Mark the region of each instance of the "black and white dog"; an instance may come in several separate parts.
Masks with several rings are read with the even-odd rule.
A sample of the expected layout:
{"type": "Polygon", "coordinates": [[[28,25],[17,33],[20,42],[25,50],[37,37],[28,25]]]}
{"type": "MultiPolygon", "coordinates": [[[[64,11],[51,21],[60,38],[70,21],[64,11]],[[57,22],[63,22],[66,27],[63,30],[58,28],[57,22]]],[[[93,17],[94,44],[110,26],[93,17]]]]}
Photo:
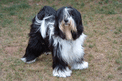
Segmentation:
{"type": "Polygon", "coordinates": [[[27,63],[30,63],[35,62],[37,57],[46,52],[50,52],[51,50],[53,61],[53,76],[62,77],[66,77],[71,76],[72,70],[73,69],[83,69],[88,68],[88,62],[85,62],[83,58],[84,56],[84,54],[83,43],[86,36],[87,35],[83,34],[83,26],[80,12],[79,12],[75,9],[71,7],[63,7],[59,9],[56,11],[52,8],[48,6],[44,6],[39,12],[33,19],[29,35],[30,37],[27,48],[26,47],[26,52],[22,59],[21,60],[27,63]]]}

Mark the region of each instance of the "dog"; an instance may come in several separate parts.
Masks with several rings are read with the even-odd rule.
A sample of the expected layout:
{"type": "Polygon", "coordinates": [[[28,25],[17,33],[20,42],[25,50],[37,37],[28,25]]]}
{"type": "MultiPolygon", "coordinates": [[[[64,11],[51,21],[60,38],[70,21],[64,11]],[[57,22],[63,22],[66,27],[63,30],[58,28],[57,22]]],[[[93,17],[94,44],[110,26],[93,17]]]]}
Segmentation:
{"type": "Polygon", "coordinates": [[[52,53],[53,65],[52,63],[53,72],[53,76],[62,77],[67,77],[71,76],[73,68],[74,70],[79,69],[84,69],[88,68],[88,62],[85,62],[83,56],[84,58],[84,52],[83,43],[86,37],[86,36],[83,32],[83,27],[81,15],[75,8],[69,7],[62,7],[57,10],[57,11],[53,9],[54,8],[48,6],[44,6],[34,18],[33,18],[29,35],[30,38],[29,39],[28,45],[26,49],[25,55],[21,58],[22,61],[27,63],[31,63],[35,62],[37,57],[38,57],[42,54],[51,52],[52,53]]]}

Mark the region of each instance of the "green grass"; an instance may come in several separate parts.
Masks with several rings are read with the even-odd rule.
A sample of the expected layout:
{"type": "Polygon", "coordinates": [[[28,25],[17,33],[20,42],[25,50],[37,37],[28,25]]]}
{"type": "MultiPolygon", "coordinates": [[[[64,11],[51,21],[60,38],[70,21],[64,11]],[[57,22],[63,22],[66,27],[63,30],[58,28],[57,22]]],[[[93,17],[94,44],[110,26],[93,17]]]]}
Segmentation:
{"type": "Polygon", "coordinates": [[[89,48],[92,48],[96,46],[95,44],[91,44],[90,43],[89,48]]]}
{"type": "Polygon", "coordinates": [[[115,34],[119,34],[122,33],[122,24],[120,27],[116,27],[116,30],[114,32],[115,34]]]}
{"type": "Polygon", "coordinates": [[[14,4],[8,7],[3,8],[4,13],[5,12],[9,12],[9,15],[15,15],[16,14],[18,10],[22,10],[25,9],[30,8],[30,5],[29,5],[25,3],[21,3],[19,4],[14,4]]]}
{"type": "Polygon", "coordinates": [[[115,9],[120,8],[118,9],[122,8],[122,3],[119,1],[114,0],[110,1],[111,0],[106,0],[102,1],[102,0],[97,3],[99,4],[96,9],[96,13],[105,14],[109,15],[110,14],[116,14],[122,12],[120,11],[115,9]]]}
{"type": "Polygon", "coordinates": [[[108,77],[108,79],[113,79],[115,77],[113,75],[109,74],[108,77]]]}
{"type": "Polygon", "coordinates": [[[122,80],[120,72],[121,72],[122,68],[122,39],[121,41],[122,35],[122,27],[121,23],[122,19],[122,4],[121,0],[66,0],[40,0],[7,0],[1,0],[0,3],[0,78],[1,76],[0,81],[31,81],[29,80],[36,81],[120,81],[122,80]],[[26,64],[21,61],[20,58],[24,55],[25,51],[28,41],[28,35],[31,23],[32,18],[36,15],[41,8],[46,5],[50,6],[57,10],[59,8],[63,6],[71,6],[77,9],[81,14],[84,28],[84,32],[87,36],[86,40],[84,44],[85,50],[85,56],[84,60],[89,62],[89,68],[84,70],[73,70],[71,77],[65,78],[61,78],[53,77],[52,74],[52,59],[51,55],[45,56],[47,55],[42,55],[42,56],[38,58],[36,62],[32,64],[26,64]]]}
{"type": "Polygon", "coordinates": [[[122,66],[120,66],[116,69],[118,70],[122,70],[122,66]]]}

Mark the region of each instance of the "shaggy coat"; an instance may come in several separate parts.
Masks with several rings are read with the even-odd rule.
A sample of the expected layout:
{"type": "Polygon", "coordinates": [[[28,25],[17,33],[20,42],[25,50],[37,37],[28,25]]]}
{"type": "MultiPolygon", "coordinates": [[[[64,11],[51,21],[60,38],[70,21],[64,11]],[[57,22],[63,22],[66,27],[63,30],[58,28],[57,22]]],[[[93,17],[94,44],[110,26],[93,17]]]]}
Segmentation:
{"type": "Polygon", "coordinates": [[[31,63],[36,61],[36,58],[40,56],[41,54],[50,52],[52,53],[53,63],[53,76],[62,77],[64,77],[71,76],[72,70],[70,69],[83,69],[88,68],[88,62],[85,62],[83,59],[84,54],[83,43],[86,36],[87,35],[83,34],[83,28],[82,19],[80,13],[75,9],[71,7],[63,7],[59,9],[56,11],[52,8],[48,6],[44,6],[34,18],[33,18],[31,27],[29,35],[30,38],[29,39],[28,45],[26,49],[25,55],[21,58],[21,60],[27,63],[31,63]]]}

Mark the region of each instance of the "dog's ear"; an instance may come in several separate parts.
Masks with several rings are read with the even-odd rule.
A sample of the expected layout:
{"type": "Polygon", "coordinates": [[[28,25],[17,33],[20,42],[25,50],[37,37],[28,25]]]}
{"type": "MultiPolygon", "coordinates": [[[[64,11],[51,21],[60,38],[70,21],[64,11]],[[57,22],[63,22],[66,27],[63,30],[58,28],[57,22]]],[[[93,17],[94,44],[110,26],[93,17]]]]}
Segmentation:
{"type": "Polygon", "coordinates": [[[83,32],[83,26],[82,22],[83,21],[79,22],[77,29],[78,29],[78,35],[81,35],[83,32]]]}
{"type": "Polygon", "coordinates": [[[54,30],[54,34],[57,36],[59,36],[63,39],[65,39],[65,35],[63,33],[59,28],[59,23],[57,18],[55,18],[55,21],[54,25],[55,29],[54,30]]]}
{"type": "Polygon", "coordinates": [[[82,18],[80,12],[78,11],[74,8],[72,8],[74,14],[73,19],[75,20],[77,31],[78,34],[81,35],[83,31],[83,29],[82,18]]]}
{"type": "Polygon", "coordinates": [[[59,22],[61,22],[61,18],[63,17],[59,16],[63,14],[61,14],[61,10],[63,10],[63,6],[62,8],[58,9],[55,16],[55,20],[54,27],[55,27],[54,32],[56,36],[59,36],[63,39],[65,39],[65,35],[63,33],[60,29],[59,26],[59,22]]]}
{"type": "Polygon", "coordinates": [[[71,31],[73,39],[75,40],[76,39],[83,33],[83,28],[82,21],[80,21],[77,25],[77,32],[75,32],[71,31]]]}
{"type": "Polygon", "coordinates": [[[82,34],[83,30],[83,28],[82,19],[80,19],[77,29],[78,30],[78,34],[82,34]]]}
{"type": "Polygon", "coordinates": [[[82,18],[80,12],[79,12],[76,10],[77,13],[75,14],[77,15],[76,18],[77,16],[76,21],[77,31],[80,36],[83,32],[83,27],[82,18]]]}

